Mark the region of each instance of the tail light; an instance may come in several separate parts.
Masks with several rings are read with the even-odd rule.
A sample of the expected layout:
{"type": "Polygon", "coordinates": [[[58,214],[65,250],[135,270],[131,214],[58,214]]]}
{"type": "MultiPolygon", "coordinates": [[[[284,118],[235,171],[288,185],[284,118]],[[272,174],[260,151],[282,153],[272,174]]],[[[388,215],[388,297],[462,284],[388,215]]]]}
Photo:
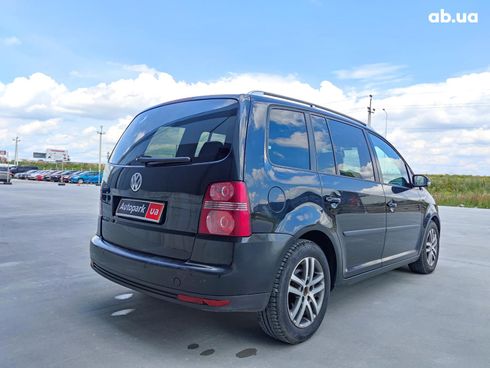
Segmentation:
{"type": "Polygon", "coordinates": [[[208,186],[204,199],[200,217],[199,230],[199,234],[210,234],[215,235],[245,237],[251,235],[250,214],[247,189],[244,182],[222,182],[218,183],[214,183],[208,186]]]}

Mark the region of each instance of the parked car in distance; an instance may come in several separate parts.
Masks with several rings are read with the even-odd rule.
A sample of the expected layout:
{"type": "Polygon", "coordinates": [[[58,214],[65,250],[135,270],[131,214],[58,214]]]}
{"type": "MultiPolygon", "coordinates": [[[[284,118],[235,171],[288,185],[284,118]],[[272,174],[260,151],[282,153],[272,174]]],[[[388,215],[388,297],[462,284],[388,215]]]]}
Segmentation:
{"type": "Polygon", "coordinates": [[[53,174],[58,172],[59,171],[49,170],[43,175],[43,181],[51,181],[51,175],[53,175],[53,174]]]}
{"type": "Polygon", "coordinates": [[[62,181],[66,183],[70,183],[72,177],[82,173],[85,171],[81,171],[79,170],[71,173],[62,175],[62,181]]]}
{"type": "Polygon", "coordinates": [[[53,170],[49,169],[51,170],[45,170],[42,176],[42,181],[48,181],[48,177],[57,170],[53,170]]]}
{"type": "Polygon", "coordinates": [[[65,175],[69,175],[75,172],[75,170],[66,170],[64,171],[60,171],[51,175],[50,176],[50,180],[55,182],[59,182],[61,181],[61,177],[65,175]]]}
{"type": "Polygon", "coordinates": [[[28,171],[23,172],[19,172],[14,175],[14,178],[19,179],[24,179],[24,181],[27,177],[29,175],[38,170],[33,169],[28,171]]]}
{"type": "Polygon", "coordinates": [[[41,170],[29,175],[28,179],[29,178],[31,180],[42,181],[44,180],[44,176],[48,174],[49,172],[49,170],[41,170]]]}
{"type": "Polygon", "coordinates": [[[53,178],[54,175],[57,175],[62,173],[64,171],[58,170],[51,170],[45,175],[44,176],[43,180],[46,181],[54,181],[53,178]]]}
{"type": "Polygon", "coordinates": [[[5,183],[6,183],[12,178],[12,174],[8,165],[6,164],[0,164],[0,182],[5,183]]]}
{"type": "Polygon", "coordinates": [[[41,170],[35,170],[31,172],[27,175],[26,174],[26,179],[29,180],[36,180],[36,175],[41,172],[43,171],[41,170]]]}
{"type": "MultiPolygon", "coordinates": [[[[9,172],[10,172],[12,176],[16,173],[17,167],[16,165],[9,165],[9,172]]],[[[6,166],[8,165],[6,164],[1,164],[6,166]]]]}
{"type": "Polygon", "coordinates": [[[70,182],[73,183],[83,184],[84,183],[95,184],[99,182],[101,178],[101,176],[99,172],[95,171],[87,171],[71,177],[70,182]]]}
{"type": "Polygon", "coordinates": [[[39,168],[36,166],[14,166],[12,170],[11,168],[11,173],[15,174],[27,172],[32,170],[36,170],[39,168]]]}
{"type": "Polygon", "coordinates": [[[77,173],[69,176],[69,182],[72,183],[78,183],[78,180],[80,175],[84,175],[84,174],[89,171],[81,171],[77,173]]]}
{"type": "Polygon", "coordinates": [[[34,179],[34,180],[39,181],[43,181],[44,177],[47,173],[47,171],[41,170],[43,171],[39,171],[35,174],[34,179]]]}
{"type": "MultiPolygon", "coordinates": [[[[165,300],[205,310],[257,312],[259,323],[265,333],[276,339],[291,344],[301,343],[313,335],[323,321],[331,289],[407,265],[414,273],[429,274],[435,270],[439,254],[440,223],[437,204],[426,189],[430,182],[426,176],[414,174],[407,162],[386,139],[363,123],[346,115],[315,104],[265,92],[248,94],[196,97],[165,103],[146,110],[136,116],[118,141],[104,172],[97,232],[90,242],[91,266],[99,274],[119,284],[165,300]]],[[[398,297],[404,290],[403,282],[396,285],[398,297]]]]}

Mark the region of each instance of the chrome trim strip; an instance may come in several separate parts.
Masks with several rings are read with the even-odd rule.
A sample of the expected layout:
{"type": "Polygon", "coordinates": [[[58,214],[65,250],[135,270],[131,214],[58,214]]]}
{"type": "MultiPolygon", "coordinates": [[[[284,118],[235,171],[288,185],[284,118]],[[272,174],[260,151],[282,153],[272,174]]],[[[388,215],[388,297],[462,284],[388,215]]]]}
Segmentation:
{"type": "Polygon", "coordinates": [[[229,210],[227,211],[247,211],[248,209],[248,204],[243,202],[235,203],[237,202],[227,202],[209,201],[205,201],[204,204],[204,209],[229,210]]]}
{"type": "Polygon", "coordinates": [[[349,273],[355,271],[372,266],[399,258],[400,258],[414,254],[414,255],[418,252],[415,250],[409,250],[411,251],[407,251],[396,254],[391,256],[385,257],[381,259],[377,259],[358,265],[352,267],[345,270],[349,273]]]}
{"type": "Polygon", "coordinates": [[[420,228],[421,225],[413,224],[411,225],[403,225],[387,227],[386,230],[389,231],[393,231],[404,230],[414,228],[420,228]]]}

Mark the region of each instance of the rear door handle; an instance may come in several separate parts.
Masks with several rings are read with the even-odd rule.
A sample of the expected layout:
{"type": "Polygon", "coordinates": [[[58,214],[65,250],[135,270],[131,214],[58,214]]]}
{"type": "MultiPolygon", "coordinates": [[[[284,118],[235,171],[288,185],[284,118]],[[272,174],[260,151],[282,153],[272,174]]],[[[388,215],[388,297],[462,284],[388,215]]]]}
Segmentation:
{"type": "Polygon", "coordinates": [[[331,208],[335,209],[341,202],[341,198],[333,196],[327,195],[328,196],[324,196],[324,200],[330,204],[331,208]]]}
{"type": "Polygon", "coordinates": [[[397,206],[397,202],[392,199],[393,200],[388,201],[386,205],[387,205],[390,211],[390,212],[394,212],[397,206]]]}

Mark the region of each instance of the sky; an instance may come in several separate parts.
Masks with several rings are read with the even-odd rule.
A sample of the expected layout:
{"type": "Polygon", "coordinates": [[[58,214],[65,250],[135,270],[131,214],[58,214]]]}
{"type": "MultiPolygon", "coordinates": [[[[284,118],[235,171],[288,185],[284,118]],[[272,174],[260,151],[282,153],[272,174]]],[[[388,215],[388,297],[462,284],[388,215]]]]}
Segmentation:
{"type": "Polygon", "coordinates": [[[402,153],[416,172],[490,175],[490,2],[485,0],[339,1],[316,0],[278,1],[85,1],[81,2],[2,0],[0,4],[0,150],[6,149],[13,155],[13,137],[20,136],[19,158],[32,158],[32,152],[53,148],[68,149],[72,160],[97,162],[98,158],[98,128],[104,125],[103,152],[110,152],[132,117],[146,107],[176,98],[215,93],[240,93],[260,89],[312,101],[346,113],[365,121],[369,94],[373,94],[373,127],[383,134],[388,121],[387,137],[402,153]],[[477,13],[477,22],[455,23],[434,23],[428,20],[431,13],[442,14],[440,10],[456,19],[456,13],[477,13]]]}

